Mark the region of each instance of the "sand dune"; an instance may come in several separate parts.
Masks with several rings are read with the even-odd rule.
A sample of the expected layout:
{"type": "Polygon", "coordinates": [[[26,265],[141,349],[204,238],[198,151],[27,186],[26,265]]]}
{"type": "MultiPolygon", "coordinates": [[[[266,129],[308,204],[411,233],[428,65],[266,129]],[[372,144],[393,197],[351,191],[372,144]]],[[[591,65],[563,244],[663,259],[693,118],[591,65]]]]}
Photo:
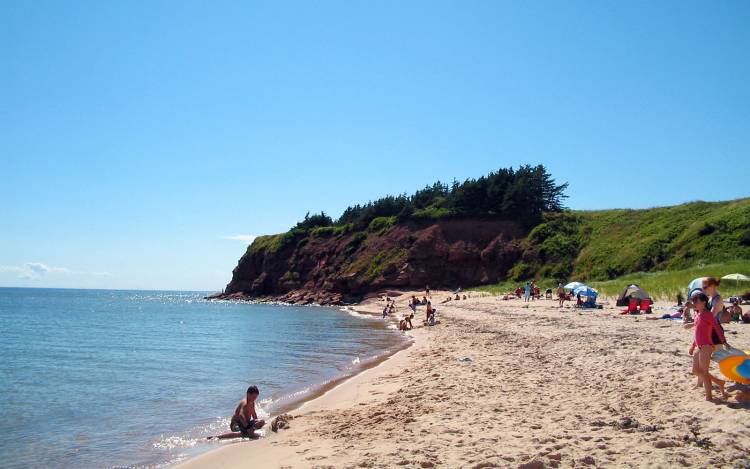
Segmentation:
{"type": "MultiPolygon", "coordinates": [[[[693,334],[678,321],[652,321],[616,314],[616,307],[583,313],[570,308],[558,309],[554,301],[535,301],[526,309],[520,300],[499,301],[492,297],[478,297],[438,306],[441,325],[411,331],[416,343],[375,368],[368,370],[297,410],[291,428],[258,441],[231,444],[186,462],[183,467],[424,467],[634,467],[750,467],[750,405],[736,401],[740,386],[730,386],[731,398],[724,404],[707,403],[689,373],[691,360],[687,353],[693,334]]],[[[727,325],[729,342],[750,350],[750,325],[727,325]]],[[[379,312],[383,304],[374,300],[359,307],[363,311],[379,312]]],[[[398,298],[399,312],[406,311],[407,295],[398,298]]],[[[447,293],[435,293],[434,298],[443,299],[447,293]]]]}

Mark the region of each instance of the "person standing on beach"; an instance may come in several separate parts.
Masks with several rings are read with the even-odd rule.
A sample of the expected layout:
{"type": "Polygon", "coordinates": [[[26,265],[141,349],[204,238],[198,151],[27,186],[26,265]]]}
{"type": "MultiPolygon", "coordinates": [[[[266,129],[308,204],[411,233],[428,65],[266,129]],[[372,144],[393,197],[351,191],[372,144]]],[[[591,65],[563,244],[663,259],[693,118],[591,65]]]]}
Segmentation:
{"type": "Polygon", "coordinates": [[[425,323],[428,323],[430,319],[430,315],[431,317],[434,313],[434,311],[432,307],[431,302],[428,301],[427,303],[426,312],[426,318],[425,323]]]}
{"type": "Polygon", "coordinates": [[[528,302],[530,301],[531,289],[531,284],[528,282],[527,281],[524,287],[524,302],[528,302]]]}
{"type": "Polygon", "coordinates": [[[722,298],[717,289],[720,283],[720,280],[714,277],[708,277],[703,279],[703,291],[709,299],[707,307],[715,319],[719,328],[722,333],[722,338],[720,339],[717,333],[713,333],[713,341],[714,345],[719,345],[724,344],[726,348],[731,348],[728,343],[727,344],[723,333],[724,331],[722,324],[722,322],[730,322],[730,319],[726,313],[726,309],[722,298]]]}
{"type": "Polygon", "coordinates": [[[237,406],[230,422],[230,428],[231,432],[212,437],[208,437],[208,439],[224,439],[244,437],[254,439],[259,437],[254,431],[261,428],[266,424],[264,420],[258,419],[257,413],[255,407],[255,402],[260,393],[257,387],[253,385],[247,389],[245,398],[239,402],[237,406]]]}
{"type": "Polygon", "coordinates": [[[559,307],[561,307],[562,308],[566,297],[564,289],[562,283],[558,284],[557,292],[559,303],[559,307]]]}
{"type": "Polygon", "coordinates": [[[427,298],[431,298],[430,294],[430,290],[429,285],[426,285],[425,289],[426,291],[426,296],[427,298]]]}
{"type": "Polygon", "coordinates": [[[702,284],[703,290],[709,300],[708,307],[712,314],[718,319],[719,315],[724,309],[723,299],[717,289],[720,284],[720,280],[714,277],[705,277],[702,284]]]}
{"type": "Polygon", "coordinates": [[[711,357],[715,350],[714,339],[714,334],[718,335],[720,341],[725,342],[723,331],[713,315],[708,309],[709,300],[705,293],[700,292],[693,295],[692,298],[693,308],[696,312],[695,327],[695,338],[689,350],[689,354],[693,357],[693,373],[697,375],[698,379],[696,387],[703,386],[705,393],[705,397],[707,401],[713,400],[712,395],[712,382],[718,384],[723,395],[726,399],[726,393],[724,388],[725,382],[711,375],[709,371],[711,357]],[[697,352],[694,356],[694,354],[697,347],[697,352]]]}

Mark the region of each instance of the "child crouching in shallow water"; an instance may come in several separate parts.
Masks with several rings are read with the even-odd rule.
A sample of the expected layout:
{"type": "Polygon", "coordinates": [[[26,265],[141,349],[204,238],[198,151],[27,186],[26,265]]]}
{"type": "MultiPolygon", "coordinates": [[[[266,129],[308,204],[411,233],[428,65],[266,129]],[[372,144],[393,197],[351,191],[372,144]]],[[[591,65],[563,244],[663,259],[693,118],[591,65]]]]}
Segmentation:
{"type": "Polygon", "coordinates": [[[246,397],[239,402],[231,419],[230,424],[231,432],[216,436],[210,436],[206,439],[215,439],[246,438],[256,439],[260,436],[254,430],[260,429],[264,426],[265,421],[258,418],[255,406],[255,402],[260,393],[256,386],[250,386],[246,392],[246,397]]]}
{"type": "Polygon", "coordinates": [[[693,308],[696,314],[695,323],[695,339],[689,350],[689,354],[693,356],[693,373],[698,376],[697,387],[703,386],[705,391],[705,397],[707,401],[713,400],[712,395],[712,382],[718,385],[725,400],[727,396],[724,389],[725,381],[719,379],[713,376],[709,373],[709,369],[712,355],[715,350],[714,340],[713,336],[716,335],[720,343],[725,343],[724,333],[713,314],[707,309],[708,299],[704,293],[697,293],[692,296],[693,304],[693,308]],[[697,354],[693,355],[697,347],[697,354]]]}

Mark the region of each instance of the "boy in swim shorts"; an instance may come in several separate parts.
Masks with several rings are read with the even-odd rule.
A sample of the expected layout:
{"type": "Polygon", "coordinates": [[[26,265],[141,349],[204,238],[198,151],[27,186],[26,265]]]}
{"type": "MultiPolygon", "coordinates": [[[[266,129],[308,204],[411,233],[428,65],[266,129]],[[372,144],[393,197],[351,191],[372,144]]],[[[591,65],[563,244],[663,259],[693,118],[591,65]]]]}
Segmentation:
{"type": "Polygon", "coordinates": [[[266,424],[264,420],[258,419],[255,407],[255,401],[259,395],[259,389],[255,386],[251,386],[247,389],[245,399],[241,400],[237,406],[230,422],[230,428],[231,432],[213,437],[208,437],[208,439],[216,438],[221,439],[236,438],[241,437],[254,439],[260,437],[254,431],[261,428],[266,424]]]}

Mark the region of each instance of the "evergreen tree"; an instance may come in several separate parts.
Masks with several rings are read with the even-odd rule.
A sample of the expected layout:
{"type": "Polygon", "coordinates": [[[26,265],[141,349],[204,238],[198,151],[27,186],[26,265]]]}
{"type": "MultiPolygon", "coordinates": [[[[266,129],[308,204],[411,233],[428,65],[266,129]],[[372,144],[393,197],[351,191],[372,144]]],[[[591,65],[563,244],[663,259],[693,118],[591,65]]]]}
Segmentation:
{"type": "MultiPolygon", "coordinates": [[[[337,226],[352,223],[357,230],[367,226],[374,218],[386,216],[397,216],[399,221],[405,221],[415,217],[415,211],[420,210],[451,217],[482,217],[515,220],[529,226],[538,223],[545,212],[558,212],[564,209],[563,202],[568,183],[558,185],[543,165],[532,166],[524,165],[515,170],[511,168],[503,168],[476,179],[468,179],[463,182],[454,181],[449,185],[438,181],[417,191],[412,195],[387,196],[363,205],[358,204],[347,208],[336,222],[337,226]]],[[[317,218],[314,223],[323,223],[325,219],[317,218]]],[[[314,222],[305,221],[301,224],[314,222]]]]}

